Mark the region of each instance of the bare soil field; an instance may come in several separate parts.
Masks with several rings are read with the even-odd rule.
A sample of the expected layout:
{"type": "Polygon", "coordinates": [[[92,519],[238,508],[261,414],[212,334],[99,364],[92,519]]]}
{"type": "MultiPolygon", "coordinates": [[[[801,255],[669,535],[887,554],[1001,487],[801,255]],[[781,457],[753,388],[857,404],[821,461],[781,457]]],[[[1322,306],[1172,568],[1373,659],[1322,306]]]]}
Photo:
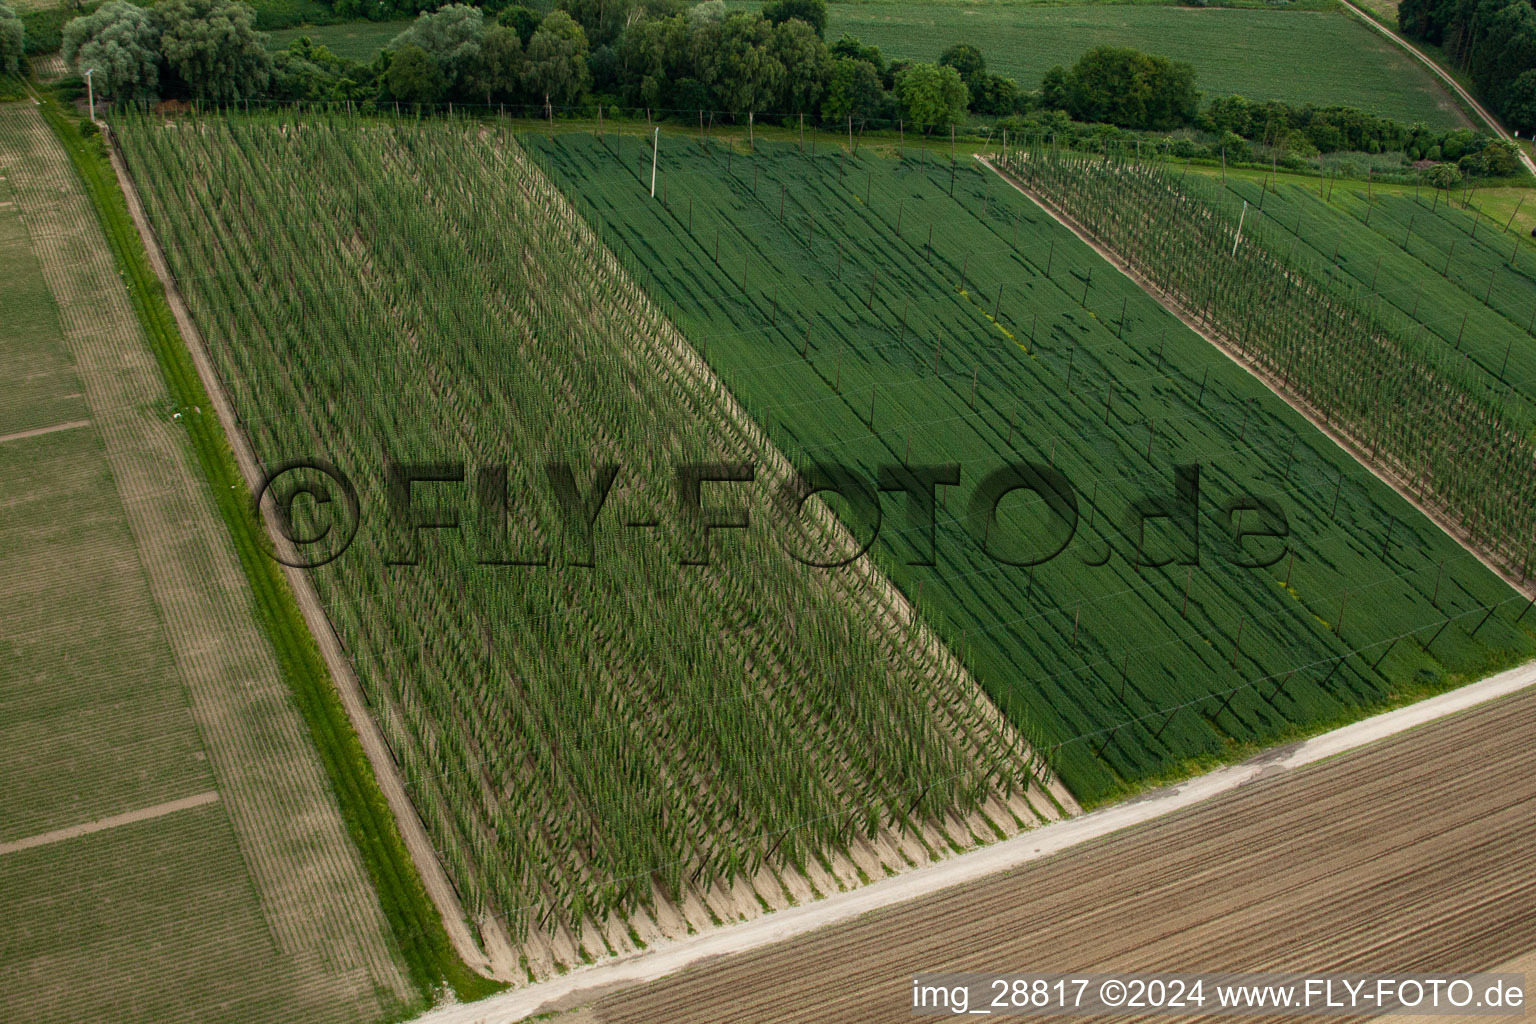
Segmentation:
{"type": "Polygon", "coordinates": [[[0,648],[0,731],[10,755],[0,771],[1,814],[0,899],[8,909],[0,933],[0,1018],[21,1020],[351,1020],[377,1017],[409,995],[384,924],[305,727],[253,617],[243,575],[178,421],[201,410],[174,410],[97,222],[66,156],[31,102],[0,105],[0,247],[7,257],[4,287],[25,290],[26,309],[0,329],[0,358],[11,382],[0,404],[8,438],[0,450],[0,568],[7,585],[0,609],[7,626],[0,648]],[[216,978],[242,976],[254,989],[237,1000],[216,978]],[[178,809],[151,818],[136,813],[163,803],[178,809]],[[76,830],[55,842],[33,842],[61,830],[76,830]]]}
{"type": "Polygon", "coordinates": [[[924,971],[1356,970],[1455,971],[1491,969],[1536,946],[1536,916],[1529,911],[1536,866],[1529,802],[1536,794],[1536,694],[1527,691],[1301,770],[1266,777],[1205,803],[1011,872],[859,919],[783,945],[714,961],[644,987],[614,992],[583,1011],[599,1022],[895,1021],[909,1019],[910,975],[924,971]]]}

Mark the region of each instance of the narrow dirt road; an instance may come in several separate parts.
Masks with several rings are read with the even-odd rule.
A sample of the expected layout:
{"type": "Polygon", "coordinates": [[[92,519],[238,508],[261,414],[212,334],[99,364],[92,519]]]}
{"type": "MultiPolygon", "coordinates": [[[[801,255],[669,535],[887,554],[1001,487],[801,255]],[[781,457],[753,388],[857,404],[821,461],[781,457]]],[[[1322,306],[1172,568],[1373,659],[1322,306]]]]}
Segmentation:
{"type": "Polygon", "coordinates": [[[1516,143],[1518,157],[1529,172],[1536,176],[1536,162],[1520,147],[1518,142],[1488,110],[1435,61],[1417,47],[1378,22],[1365,11],[1348,0],[1340,0],[1344,7],[1427,66],[1442,82],[1472,108],[1499,137],[1516,143]]]}
{"type": "Polygon", "coordinates": [[[6,843],[0,843],[0,855],[13,853],[139,822],[146,821],[182,810],[203,806],[218,800],[218,792],[208,791],[187,797],[81,824],[64,828],[6,843]]]}

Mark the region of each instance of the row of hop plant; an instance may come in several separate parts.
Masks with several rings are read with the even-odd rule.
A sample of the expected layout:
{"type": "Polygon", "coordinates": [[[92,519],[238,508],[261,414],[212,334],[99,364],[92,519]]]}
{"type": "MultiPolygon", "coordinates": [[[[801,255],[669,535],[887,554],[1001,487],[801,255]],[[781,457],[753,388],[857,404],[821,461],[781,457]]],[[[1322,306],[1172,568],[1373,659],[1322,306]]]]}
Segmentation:
{"type": "Polygon", "coordinates": [[[1331,288],[1363,289],[1380,301],[1379,311],[1400,331],[1424,342],[1419,351],[1442,366],[1463,367],[1479,391],[1502,399],[1505,413],[1525,431],[1536,421],[1536,345],[1531,341],[1536,322],[1536,264],[1523,237],[1508,231],[1518,210],[1502,222],[1490,220],[1476,207],[1469,212],[1434,194],[1386,194],[1368,187],[1339,192],[1279,186],[1233,180],[1213,190],[1212,200],[1234,210],[1249,202],[1247,233],[1263,232],[1267,247],[1293,255],[1299,248],[1331,288]]]}
{"type": "Polygon", "coordinates": [[[1529,439],[1458,369],[1432,366],[1414,338],[1395,328],[1364,289],[1323,285],[1321,270],[1307,260],[1240,238],[1240,220],[1181,185],[1178,174],[1163,163],[1137,160],[1121,154],[1090,155],[1061,151],[1042,143],[1009,153],[1005,167],[1182,303],[1336,427],[1344,430],[1421,494],[1452,512],[1477,543],[1523,577],[1528,572],[1536,535],[1536,454],[1529,439]]]}
{"type": "Polygon", "coordinates": [[[596,569],[572,568],[564,513],[545,487],[516,493],[511,515],[519,547],[550,546],[552,569],[482,568],[447,540],[365,521],[356,544],[313,578],[369,696],[444,863],[471,909],[500,916],[519,940],[535,929],[570,929],[756,872],[766,860],[793,867],[847,848],[854,834],[909,828],[975,810],[989,796],[1026,783],[1031,769],[1017,732],[1003,728],[952,664],[884,614],[867,578],[804,569],[784,554],[777,526],[733,540],[707,570],[679,565],[686,548],[668,526],[675,459],[765,461],[759,441],[724,419],[721,395],[665,348],[667,325],[596,236],[571,214],[509,136],[473,124],[213,117],[169,122],[128,114],[118,135],[246,433],[265,464],[320,454],[350,472],[368,511],[384,508],[383,460],[507,464],[517,472],[560,457],[624,467],[604,516],[655,514],[663,527],[599,546],[596,569]],[[417,564],[388,564],[414,545],[417,564]]]}

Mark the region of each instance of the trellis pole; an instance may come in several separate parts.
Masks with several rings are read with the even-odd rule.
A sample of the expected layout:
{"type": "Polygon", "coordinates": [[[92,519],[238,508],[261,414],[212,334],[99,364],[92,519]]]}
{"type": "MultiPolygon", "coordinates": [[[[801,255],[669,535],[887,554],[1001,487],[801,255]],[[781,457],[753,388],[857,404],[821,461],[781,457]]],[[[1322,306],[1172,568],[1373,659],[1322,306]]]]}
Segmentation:
{"type": "Polygon", "coordinates": [[[653,163],[650,190],[651,198],[655,198],[656,190],[656,184],[657,168],[659,149],[659,126],[653,129],[653,163]]]}

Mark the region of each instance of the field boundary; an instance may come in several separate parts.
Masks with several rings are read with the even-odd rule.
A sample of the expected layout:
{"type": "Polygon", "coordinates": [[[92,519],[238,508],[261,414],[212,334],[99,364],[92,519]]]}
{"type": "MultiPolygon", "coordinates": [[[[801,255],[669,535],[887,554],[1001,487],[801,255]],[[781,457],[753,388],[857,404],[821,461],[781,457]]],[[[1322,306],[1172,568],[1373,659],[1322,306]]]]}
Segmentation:
{"type": "MultiPolygon", "coordinates": [[[[491,962],[472,937],[465,912],[409,796],[394,758],[368,707],[361,685],[305,571],[285,565],[283,570],[294,599],[333,681],[335,690],[395,822],[398,832],[457,955],[470,967],[489,977],[491,962]]],[[[186,343],[185,347],[221,424],[247,493],[255,493],[263,474],[207,354],[206,343],[180,292],[114,137],[110,142],[109,160],[135,227],[143,241],[149,264],[164,289],[165,300],[186,343]]]]}
{"type": "Polygon", "coordinates": [[[1057,821],[988,846],[817,901],[646,952],[628,959],[580,968],[566,975],[469,1005],[440,1008],[417,1018],[417,1024],[510,1024],[536,1015],[575,1007],[625,988],[660,979],[709,958],[740,953],[787,940],[888,907],[998,874],[1184,809],[1259,780],[1306,767],[1536,686],[1536,662],[1531,662],[1434,697],[1364,719],[1297,743],[1274,748],[1247,760],[1082,815],[1057,821]]]}
{"type": "Polygon", "coordinates": [[[1536,599],[1536,578],[1525,582],[1516,579],[1509,569],[1499,564],[1471,540],[1454,517],[1415,496],[1406,479],[1367,458],[1361,446],[1344,430],[1323,420],[1307,402],[1283,387],[1275,377],[1243,354],[1221,334],[1199,323],[1198,317],[1174,296],[1161,288],[1096,239],[1073,218],[992,162],[990,158],[978,155],[974,158],[1053,218],[1197,334],[1243,369],[1337,445],[1353,460],[1427,517],[1454,541],[1519,594],[1536,599]]]}
{"type": "MultiPolygon", "coordinates": [[[[423,1007],[446,985],[465,998],[475,998],[497,987],[465,966],[455,954],[410,862],[370,769],[285,582],[263,550],[259,525],[235,482],[241,480],[220,424],[208,416],[183,418],[190,447],[231,540],[249,586],[257,624],[271,644],[282,675],[307,726],[345,823],[388,924],[391,939],[423,1007]]],[[[135,227],[100,140],[83,135],[58,99],[29,87],[29,95],[63,147],[100,224],[128,296],[172,400],[187,408],[209,403],[167,303],[164,288],[149,267],[144,240],[135,227]]]]}
{"type": "MultiPolygon", "coordinates": [[[[660,304],[641,286],[553,177],[531,159],[531,165],[564,204],[577,229],[596,237],[611,271],[628,282],[638,300],[656,308],[659,320],[666,327],[663,338],[646,339],[640,343],[681,367],[717,398],[721,424],[766,458],[777,480],[789,480],[797,473],[788,458],[756,421],[660,304]]],[[[905,594],[866,552],[849,564],[873,595],[863,595],[860,587],[843,584],[843,597],[865,606],[874,621],[893,634],[912,626],[917,627],[926,651],[942,669],[951,673],[982,696],[987,718],[1007,733],[1022,732],[1005,717],[992,698],[948,646],[921,617],[905,594]]],[[[1064,816],[1081,814],[1080,804],[1030,740],[1030,779],[1064,816]]],[[[807,503],[823,535],[833,537],[843,552],[856,550],[857,542],[818,495],[807,503]]]]}

